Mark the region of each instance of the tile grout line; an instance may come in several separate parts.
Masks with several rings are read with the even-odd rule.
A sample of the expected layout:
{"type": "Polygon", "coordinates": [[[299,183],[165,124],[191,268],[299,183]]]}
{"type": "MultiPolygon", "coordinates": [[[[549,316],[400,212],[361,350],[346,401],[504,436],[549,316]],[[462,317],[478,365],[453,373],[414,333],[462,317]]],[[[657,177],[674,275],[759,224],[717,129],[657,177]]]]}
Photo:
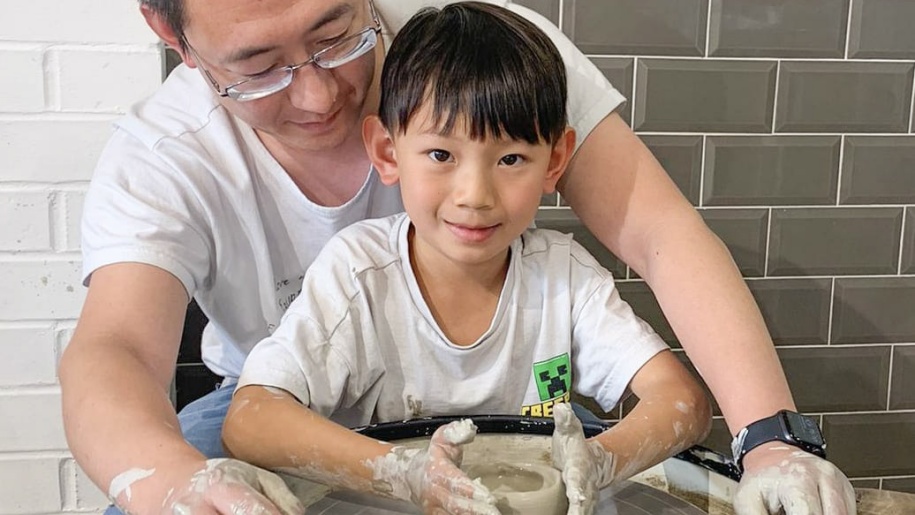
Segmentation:
{"type": "Polygon", "coordinates": [[[844,58],[846,61],[849,57],[849,52],[851,32],[852,21],[854,9],[854,0],[849,0],[849,4],[847,14],[847,18],[845,38],[844,58]]]}
{"type": "Polygon", "coordinates": [[[890,409],[890,405],[892,390],[893,371],[894,357],[896,347],[894,344],[890,346],[890,358],[888,366],[888,379],[886,401],[886,410],[889,411],[890,409]]]}
{"type": "Polygon", "coordinates": [[[833,345],[832,338],[835,304],[836,286],[836,277],[831,277],[830,299],[829,312],[828,317],[827,336],[827,340],[826,345],[833,345]]]}
{"type": "Polygon", "coordinates": [[[900,236],[899,254],[897,268],[897,275],[902,275],[902,264],[905,245],[906,223],[908,206],[903,206],[901,227],[900,236]]]}
{"type": "Polygon", "coordinates": [[[706,23],[705,38],[705,42],[704,57],[709,57],[710,36],[711,30],[712,5],[715,0],[708,0],[707,14],[706,23]]]}
{"type": "Polygon", "coordinates": [[[775,83],[773,97],[772,118],[770,134],[776,134],[776,120],[778,104],[778,98],[780,87],[780,77],[782,65],[782,60],[780,59],[776,61],[776,70],[775,83]]]}
{"type": "Polygon", "coordinates": [[[836,57],[769,57],[747,56],[710,56],[659,54],[613,53],[603,53],[591,52],[584,55],[590,58],[623,59],[638,57],[655,60],[715,62],[724,61],[732,61],[741,63],[748,62],[765,62],[786,61],[796,63],[831,63],[864,64],[872,63],[887,64],[912,64],[912,58],[867,58],[847,59],[836,57]]]}
{"type": "Polygon", "coordinates": [[[835,206],[840,206],[841,200],[841,192],[843,172],[845,154],[846,144],[846,134],[840,134],[840,142],[837,177],[837,186],[835,206]]]}
{"type": "Polygon", "coordinates": [[[636,105],[637,85],[639,58],[637,55],[633,60],[632,83],[630,103],[629,107],[630,113],[630,125],[634,127],[635,121],[636,111],[635,107],[636,105]]]}
{"type": "Polygon", "coordinates": [[[704,207],[705,182],[707,155],[708,139],[707,135],[701,135],[702,149],[700,160],[700,177],[698,207],[704,207]]]}
{"type": "Polygon", "coordinates": [[[909,118],[910,116],[909,125],[909,134],[915,132],[915,72],[913,72],[913,77],[912,98],[910,103],[909,118]]]}
{"type": "Polygon", "coordinates": [[[770,267],[769,265],[771,242],[771,233],[773,214],[773,208],[769,206],[767,215],[768,215],[766,235],[766,246],[764,260],[764,265],[763,276],[764,278],[769,276],[769,271],[770,267]]]}

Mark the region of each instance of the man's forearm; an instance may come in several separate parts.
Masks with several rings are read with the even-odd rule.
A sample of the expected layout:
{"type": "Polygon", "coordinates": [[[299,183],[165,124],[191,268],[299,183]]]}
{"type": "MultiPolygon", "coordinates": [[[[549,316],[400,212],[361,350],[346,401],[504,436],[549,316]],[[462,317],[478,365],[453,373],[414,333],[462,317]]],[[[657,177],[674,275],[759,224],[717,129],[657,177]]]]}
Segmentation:
{"type": "Polygon", "coordinates": [[[588,135],[563,177],[562,194],[585,224],[599,240],[648,282],[683,347],[713,393],[733,434],[751,422],[771,415],[780,409],[794,406],[782,369],[759,311],[727,249],[708,228],[647,148],[616,114],[611,114],[588,135]]]}
{"type": "Polygon", "coordinates": [[[796,409],[782,368],[759,310],[730,255],[719,239],[699,220],[691,222],[695,226],[667,229],[646,268],[638,271],[652,288],[664,313],[691,361],[710,388],[722,411],[732,434],[752,422],[771,415],[781,409],[796,409]]]}
{"type": "Polygon", "coordinates": [[[116,497],[118,504],[136,514],[158,513],[175,474],[190,476],[206,459],[183,440],[174,410],[170,403],[167,391],[153,378],[151,372],[129,353],[116,347],[80,346],[79,342],[73,342],[64,356],[61,367],[64,421],[69,446],[79,464],[102,491],[116,497]]]}

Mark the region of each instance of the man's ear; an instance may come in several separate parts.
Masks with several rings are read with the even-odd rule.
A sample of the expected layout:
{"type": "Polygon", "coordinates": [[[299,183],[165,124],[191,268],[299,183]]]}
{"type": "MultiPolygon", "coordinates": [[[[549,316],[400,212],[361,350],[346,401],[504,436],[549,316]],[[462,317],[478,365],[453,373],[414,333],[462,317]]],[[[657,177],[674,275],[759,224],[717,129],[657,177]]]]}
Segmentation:
{"type": "Polygon", "coordinates": [[[397,183],[399,178],[395,149],[393,139],[377,115],[369,115],[363,122],[362,132],[364,144],[368,155],[379,175],[383,184],[391,186],[397,183]]]}
{"type": "Polygon", "coordinates": [[[556,185],[564,172],[575,150],[576,136],[574,129],[567,127],[561,136],[554,143],[552,148],[549,166],[545,179],[543,193],[548,194],[553,193],[556,189],[556,185]]]}
{"type": "Polygon", "coordinates": [[[162,15],[158,13],[148,5],[144,3],[140,5],[141,12],[147,24],[160,39],[169,47],[179,54],[183,62],[190,67],[195,67],[196,65],[192,58],[182,44],[179,36],[173,30],[162,15]]]}

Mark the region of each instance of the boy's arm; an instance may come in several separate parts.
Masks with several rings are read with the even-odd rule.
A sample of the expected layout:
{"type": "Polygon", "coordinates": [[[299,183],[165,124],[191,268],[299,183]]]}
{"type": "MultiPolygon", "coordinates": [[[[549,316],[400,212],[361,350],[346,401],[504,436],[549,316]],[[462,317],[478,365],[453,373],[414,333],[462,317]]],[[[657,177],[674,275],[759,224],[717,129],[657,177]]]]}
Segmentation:
{"type": "Polygon", "coordinates": [[[462,457],[461,445],[472,441],[476,429],[469,421],[455,422],[439,428],[433,435],[428,449],[408,449],[371,439],[330,421],[301,404],[289,393],[276,388],[251,385],[240,388],[233,397],[223,430],[223,444],[230,455],[265,468],[276,469],[333,487],[359,491],[412,502],[422,507],[425,512],[466,513],[472,515],[498,515],[492,496],[483,486],[474,483],[459,470],[462,457]]]}
{"type": "Polygon", "coordinates": [[[701,388],[671,353],[665,350],[655,355],[642,366],[630,383],[630,387],[640,400],[636,407],[614,427],[589,440],[585,439],[582,426],[568,405],[562,404],[554,407],[555,429],[553,434],[552,453],[553,464],[561,471],[570,508],[568,514],[587,515],[593,512],[601,488],[626,479],[703,439],[711,428],[711,410],[709,402],[701,388]]]}
{"type": "Polygon", "coordinates": [[[640,399],[632,411],[610,429],[592,438],[613,456],[613,482],[624,480],[703,440],[711,428],[711,409],[709,401],[701,387],[672,353],[666,350],[658,353],[642,366],[630,382],[630,390],[640,399]]]}

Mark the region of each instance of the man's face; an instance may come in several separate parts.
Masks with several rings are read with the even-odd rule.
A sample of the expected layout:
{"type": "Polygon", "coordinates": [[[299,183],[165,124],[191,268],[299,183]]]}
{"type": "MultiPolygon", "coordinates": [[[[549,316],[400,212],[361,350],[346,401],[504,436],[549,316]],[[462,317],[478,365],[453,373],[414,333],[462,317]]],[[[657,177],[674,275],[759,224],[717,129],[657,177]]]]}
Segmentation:
{"type": "MultiPolygon", "coordinates": [[[[223,88],[267,70],[306,61],[315,53],[341,39],[373,24],[368,0],[186,0],[187,25],[185,36],[195,52],[190,58],[199,62],[223,88]]],[[[374,71],[384,57],[380,41],[375,51],[332,70],[326,70],[310,65],[297,70],[290,86],[279,92],[261,99],[245,102],[224,98],[220,101],[231,112],[256,129],[267,147],[275,154],[277,150],[294,155],[298,152],[331,150],[359,138],[360,123],[365,114],[377,108],[377,87],[374,71]]]]}

